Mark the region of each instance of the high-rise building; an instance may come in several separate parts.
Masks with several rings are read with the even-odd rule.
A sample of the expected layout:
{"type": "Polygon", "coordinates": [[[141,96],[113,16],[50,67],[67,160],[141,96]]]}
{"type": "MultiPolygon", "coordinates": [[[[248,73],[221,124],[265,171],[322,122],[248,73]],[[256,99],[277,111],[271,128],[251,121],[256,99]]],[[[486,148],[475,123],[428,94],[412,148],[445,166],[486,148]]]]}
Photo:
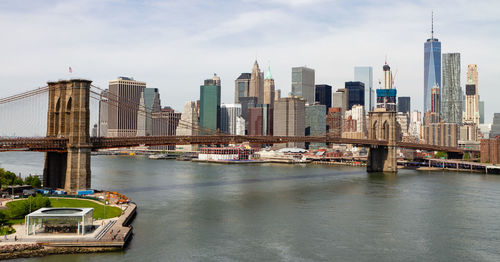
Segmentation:
{"type": "Polygon", "coordinates": [[[99,121],[98,132],[98,136],[100,137],[104,137],[108,136],[108,102],[109,102],[107,97],[109,92],[107,88],[106,90],[102,91],[100,96],[99,105],[99,118],[98,123],[99,121]]]}
{"type": "Polygon", "coordinates": [[[344,118],[349,119],[349,117],[356,121],[356,129],[352,132],[357,132],[365,134],[367,133],[366,122],[366,115],[364,106],[360,105],[352,105],[354,106],[350,109],[352,110],[347,110],[344,115],[344,118]]]}
{"type": "Polygon", "coordinates": [[[336,137],[340,137],[342,132],[342,108],[338,107],[333,107],[328,109],[328,113],[326,119],[326,121],[327,131],[330,136],[336,137]]]}
{"type": "Polygon", "coordinates": [[[295,96],[304,98],[308,104],[312,105],[315,101],[315,90],[314,92],[315,84],[315,73],[314,69],[312,69],[305,67],[292,67],[292,96],[295,96]]]}
{"type": "Polygon", "coordinates": [[[239,103],[239,98],[241,97],[245,97],[249,96],[249,90],[251,74],[249,73],[241,73],[241,74],[235,81],[235,98],[234,100],[235,104],[239,103]]]}
{"type": "Polygon", "coordinates": [[[257,97],[242,97],[240,98],[241,110],[241,115],[244,120],[245,126],[245,134],[247,134],[248,129],[248,109],[251,108],[252,108],[257,106],[257,97]]]}
{"type": "Polygon", "coordinates": [[[273,124],[273,120],[272,113],[273,115],[273,110],[269,104],[265,104],[252,108],[248,108],[248,135],[253,136],[265,136],[272,135],[273,131],[272,132],[273,124]]]}
{"type": "Polygon", "coordinates": [[[407,97],[398,97],[398,112],[400,112],[405,113],[409,115],[411,111],[411,106],[410,102],[411,100],[409,96],[407,97]]]}
{"type": "MultiPolygon", "coordinates": [[[[274,136],[305,136],[305,105],[306,101],[304,99],[296,97],[288,97],[286,98],[281,98],[275,102],[274,111],[274,119],[273,128],[274,136]]],[[[286,144],[289,147],[297,147],[304,148],[305,146],[303,142],[291,142],[286,144]]],[[[284,146],[281,143],[280,146],[284,146]]]]}
{"type": "Polygon", "coordinates": [[[421,112],[420,112],[416,110],[411,113],[409,129],[409,132],[408,130],[409,135],[414,137],[418,140],[420,140],[421,136],[422,119],[421,112]]]}
{"type": "Polygon", "coordinates": [[[408,136],[409,134],[409,115],[406,113],[402,112],[398,112],[396,116],[396,120],[399,125],[400,125],[401,131],[402,136],[408,136]]]}
{"type": "Polygon", "coordinates": [[[376,108],[384,108],[388,111],[396,111],[397,107],[396,102],[397,90],[392,88],[393,79],[392,78],[392,73],[390,67],[386,62],[383,67],[384,77],[384,87],[376,90],[377,94],[377,103],[376,108]]]}
{"type": "Polygon", "coordinates": [[[464,123],[476,125],[478,127],[480,123],[480,110],[479,105],[478,82],[478,76],[477,65],[473,64],[469,64],[467,74],[467,82],[465,92],[465,114],[463,118],[464,123]]]}
{"type": "Polygon", "coordinates": [[[270,67],[268,67],[264,81],[264,89],[263,100],[263,104],[267,104],[272,106],[274,105],[275,87],[274,79],[273,78],[270,69],[270,67]]]}
{"type": "Polygon", "coordinates": [[[462,124],[462,112],[463,114],[462,103],[463,93],[460,84],[460,53],[447,53],[442,55],[443,67],[443,79],[442,77],[443,84],[441,92],[441,112],[442,120],[446,123],[451,123],[462,124]]]}
{"type": "MultiPolygon", "coordinates": [[[[181,118],[176,130],[176,135],[183,136],[195,136],[199,134],[199,119],[198,114],[197,103],[193,101],[188,101],[185,105],[181,118]]],[[[196,151],[199,147],[196,145],[177,145],[175,150],[190,151],[196,151]]]]}
{"type": "Polygon", "coordinates": [[[366,110],[367,111],[372,111],[375,106],[375,94],[373,86],[373,68],[370,66],[357,66],[355,67],[354,68],[354,81],[359,81],[363,83],[364,83],[365,89],[365,95],[364,93],[365,101],[364,105],[366,110]]]}
{"type": "Polygon", "coordinates": [[[137,118],[141,95],[146,87],[146,82],[135,81],[133,78],[125,77],[119,77],[115,80],[109,81],[108,104],[108,137],[118,137],[137,136],[137,118]]]}
{"type": "MultiPolygon", "coordinates": [[[[310,105],[305,107],[305,136],[324,136],[326,133],[326,116],[325,118],[326,105],[316,104],[314,105],[310,105]]],[[[326,143],[314,143],[316,142],[311,143],[307,142],[305,147],[311,149],[316,149],[326,147],[326,143]]]]}
{"type": "Polygon", "coordinates": [[[441,42],[436,38],[434,38],[433,23],[433,18],[432,16],[431,37],[424,44],[424,113],[430,111],[431,105],[431,88],[436,85],[440,88],[444,86],[441,83],[441,42]]]}
{"type": "Polygon", "coordinates": [[[424,126],[424,137],[426,144],[433,145],[451,147],[457,147],[458,142],[459,130],[457,123],[448,123],[440,122],[442,123],[429,124],[424,126]]]}
{"type": "Polygon", "coordinates": [[[494,138],[498,136],[500,136],[500,113],[494,113],[493,121],[491,127],[489,134],[489,138],[494,138]]]}
{"type": "Polygon", "coordinates": [[[139,105],[139,109],[137,117],[137,136],[148,136],[152,135],[152,119],[151,114],[154,112],[159,112],[161,109],[161,105],[159,93],[157,88],[144,88],[143,93],[142,91],[139,105]]]}
{"type": "Polygon", "coordinates": [[[332,107],[332,87],[329,85],[324,84],[322,85],[316,85],[315,88],[315,102],[316,102],[322,105],[325,105],[325,114],[327,114],[327,112],[328,108],[332,107]]]}
{"type": "MultiPolygon", "coordinates": [[[[221,106],[220,127],[221,132],[223,133],[235,135],[240,135],[237,131],[237,121],[238,117],[241,117],[242,111],[242,109],[241,104],[222,104],[221,106]]],[[[244,131],[243,134],[241,135],[244,135],[244,131]]]]}
{"type": "Polygon", "coordinates": [[[347,91],[347,103],[346,110],[351,110],[354,105],[359,105],[364,106],[365,99],[364,94],[365,96],[365,88],[364,83],[357,81],[354,82],[352,81],[348,82],[345,82],[345,88],[347,91]]]}
{"type": "Polygon", "coordinates": [[[274,100],[276,101],[280,99],[281,97],[281,91],[280,89],[276,89],[275,91],[274,100]]]}
{"type": "Polygon", "coordinates": [[[484,101],[479,101],[479,108],[480,120],[480,124],[484,124],[485,117],[484,112],[484,101]]]}
{"type": "Polygon", "coordinates": [[[263,103],[264,89],[264,80],[263,73],[260,69],[258,64],[256,60],[255,62],[252,70],[249,87],[249,92],[248,96],[251,97],[257,97],[257,101],[259,105],[263,103]]]}
{"type": "MultiPolygon", "coordinates": [[[[169,107],[165,107],[158,111],[152,112],[151,115],[152,134],[150,135],[157,136],[171,136],[176,135],[176,131],[178,127],[180,119],[182,114],[180,113],[176,113],[173,109],[169,107]]],[[[170,145],[168,146],[158,146],[152,147],[156,149],[167,150],[174,150],[175,146],[170,145]]]]}
{"type": "Polygon", "coordinates": [[[203,134],[212,134],[217,132],[220,127],[220,109],[221,93],[220,78],[214,74],[214,78],[205,80],[205,84],[200,86],[200,120],[199,125],[201,130],[203,134]]]}
{"type": "Polygon", "coordinates": [[[341,109],[342,116],[345,112],[347,107],[347,101],[346,103],[347,97],[347,90],[343,88],[339,89],[332,95],[332,107],[342,108],[341,109]]]}
{"type": "Polygon", "coordinates": [[[441,103],[440,90],[439,88],[436,84],[431,90],[431,106],[430,111],[425,112],[424,117],[424,123],[430,124],[431,123],[439,123],[440,121],[440,111],[441,103]]]}

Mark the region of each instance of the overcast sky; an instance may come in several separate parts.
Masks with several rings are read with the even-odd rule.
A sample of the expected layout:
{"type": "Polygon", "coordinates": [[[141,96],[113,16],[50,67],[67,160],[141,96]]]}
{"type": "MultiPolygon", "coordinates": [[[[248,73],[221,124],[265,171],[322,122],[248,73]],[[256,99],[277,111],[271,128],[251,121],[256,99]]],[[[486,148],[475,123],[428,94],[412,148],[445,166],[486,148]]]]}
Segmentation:
{"type": "Polygon", "coordinates": [[[306,65],[316,71],[316,84],[330,84],[336,89],[344,86],[344,82],[353,80],[353,66],[368,65],[374,67],[374,85],[382,76],[382,66],[386,57],[393,70],[397,70],[396,85],[399,96],[411,96],[412,109],[423,110],[423,55],[424,42],[430,35],[431,10],[435,13],[435,35],[442,43],[442,52],[461,52],[462,82],[464,87],[467,64],[478,64],[480,97],[485,101],[486,121],[491,122],[493,112],[500,112],[499,64],[500,60],[500,1],[447,1],[380,1],[332,0],[273,0],[209,1],[205,0],[159,1],[80,0],[72,1],[16,1],[2,0],[0,4],[0,98],[45,85],[46,81],[76,77],[86,77],[96,85],[106,89],[109,80],[122,76],[130,76],[160,90],[162,105],[181,111],[185,101],[199,99],[199,86],[216,72],[222,79],[222,103],[234,103],[234,81],[241,72],[250,72],[256,57],[263,70],[269,63],[277,86],[286,96],[291,90],[291,67],[306,65]],[[73,74],[68,73],[68,66],[73,67],[73,74]]]}

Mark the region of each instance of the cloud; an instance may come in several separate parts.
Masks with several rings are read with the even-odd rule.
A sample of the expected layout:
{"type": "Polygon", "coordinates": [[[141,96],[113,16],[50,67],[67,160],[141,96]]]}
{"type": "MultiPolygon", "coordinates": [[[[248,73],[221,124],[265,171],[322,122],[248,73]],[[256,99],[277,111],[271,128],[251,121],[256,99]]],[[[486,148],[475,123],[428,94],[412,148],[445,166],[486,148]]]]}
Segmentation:
{"type": "MultiPolygon", "coordinates": [[[[67,67],[72,65],[75,75],[87,77],[100,87],[106,87],[109,80],[121,75],[132,76],[160,90],[162,103],[181,111],[185,101],[199,99],[199,85],[215,71],[222,79],[222,102],[233,103],[234,81],[241,72],[249,72],[256,56],[263,69],[270,62],[277,86],[285,95],[290,91],[291,67],[305,65],[315,69],[317,82],[330,84],[337,88],[343,87],[344,82],[353,80],[353,67],[357,65],[370,65],[374,67],[374,82],[381,77],[381,70],[386,54],[391,67],[398,70],[396,82],[399,94],[412,96],[412,108],[421,110],[423,101],[423,44],[430,34],[430,11],[435,11],[435,34],[442,42],[443,52],[461,52],[463,73],[468,63],[477,63],[479,70],[479,92],[486,105],[487,120],[491,121],[492,113],[498,110],[493,99],[500,96],[496,81],[500,56],[497,49],[500,44],[500,4],[495,1],[398,1],[385,4],[378,1],[249,1],[147,1],[81,0],[77,1],[30,1],[20,4],[16,1],[1,1],[0,6],[0,48],[2,52],[0,98],[42,86],[46,81],[69,77],[67,67]]],[[[462,85],[466,74],[462,73],[462,85]]]]}

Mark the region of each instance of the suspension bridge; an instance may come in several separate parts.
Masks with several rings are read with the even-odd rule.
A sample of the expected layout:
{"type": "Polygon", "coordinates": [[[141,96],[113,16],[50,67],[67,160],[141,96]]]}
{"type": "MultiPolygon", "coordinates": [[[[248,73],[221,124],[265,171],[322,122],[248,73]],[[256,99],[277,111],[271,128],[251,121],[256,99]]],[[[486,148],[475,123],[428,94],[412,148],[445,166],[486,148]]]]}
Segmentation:
{"type": "Polygon", "coordinates": [[[0,151],[35,151],[46,152],[43,179],[45,187],[63,188],[69,192],[90,188],[90,152],[101,149],[141,146],[200,144],[204,145],[233,144],[248,142],[252,144],[264,144],[268,145],[293,142],[316,142],[334,144],[350,144],[369,148],[367,170],[371,172],[397,172],[396,153],[397,148],[417,149],[432,151],[445,151],[451,155],[460,156],[466,152],[479,153],[472,150],[423,144],[403,142],[399,141],[399,133],[395,112],[381,110],[369,112],[368,139],[350,139],[331,136],[327,134],[320,136],[247,136],[226,134],[207,129],[181,119],[176,119],[176,125],[194,130],[201,135],[181,136],[174,135],[162,136],[93,137],[90,136],[90,126],[98,123],[99,105],[105,100],[109,106],[137,116],[151,118],[151,109],[142,107],[137,102],[108,92],[103,96],[105,90],[94,85],[87,79],[72,79],[50,82],[46,86],[0,99],[0,120],[2,124],[0,131],[0,151]]]}

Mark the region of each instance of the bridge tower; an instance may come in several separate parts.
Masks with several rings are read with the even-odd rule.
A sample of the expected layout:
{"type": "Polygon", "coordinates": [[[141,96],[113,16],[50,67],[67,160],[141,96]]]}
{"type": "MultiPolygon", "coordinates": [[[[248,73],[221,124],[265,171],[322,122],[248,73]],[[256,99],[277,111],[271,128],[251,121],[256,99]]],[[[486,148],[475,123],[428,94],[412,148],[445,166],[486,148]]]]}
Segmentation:
{"type": "Polygon", "coordinates": [[[63,80],[56,82],[48,82],[49,90],[49,100],[47,122],[47,137],[68,138],[67,152],[46,152],[43,176],[43,182],[44,186],[52,188],[62,188],[68,192],[74,192],[81,190],[90,188],[91,184],[90,158],[91,147],[90,143],[89,122],[90,116],[89,111],[90,89],[91,81],[82,79],[73,79],[69,80],[63,80]]]}
{"type": "Polygon", "coordinates": [[[369,122],[368,139],[375,140],[387,140],[387,146],[380,146],[372,145],[369,150],[368,154],[367,169],[368,172],[397,172],[397,160],[396,156],[397,148],[397,143],[399,134],[398,129],[398,125],[396,121],[396,111],[388,111],[384,108],[376,108],[375,110],[369,113],[369,122]]]}

